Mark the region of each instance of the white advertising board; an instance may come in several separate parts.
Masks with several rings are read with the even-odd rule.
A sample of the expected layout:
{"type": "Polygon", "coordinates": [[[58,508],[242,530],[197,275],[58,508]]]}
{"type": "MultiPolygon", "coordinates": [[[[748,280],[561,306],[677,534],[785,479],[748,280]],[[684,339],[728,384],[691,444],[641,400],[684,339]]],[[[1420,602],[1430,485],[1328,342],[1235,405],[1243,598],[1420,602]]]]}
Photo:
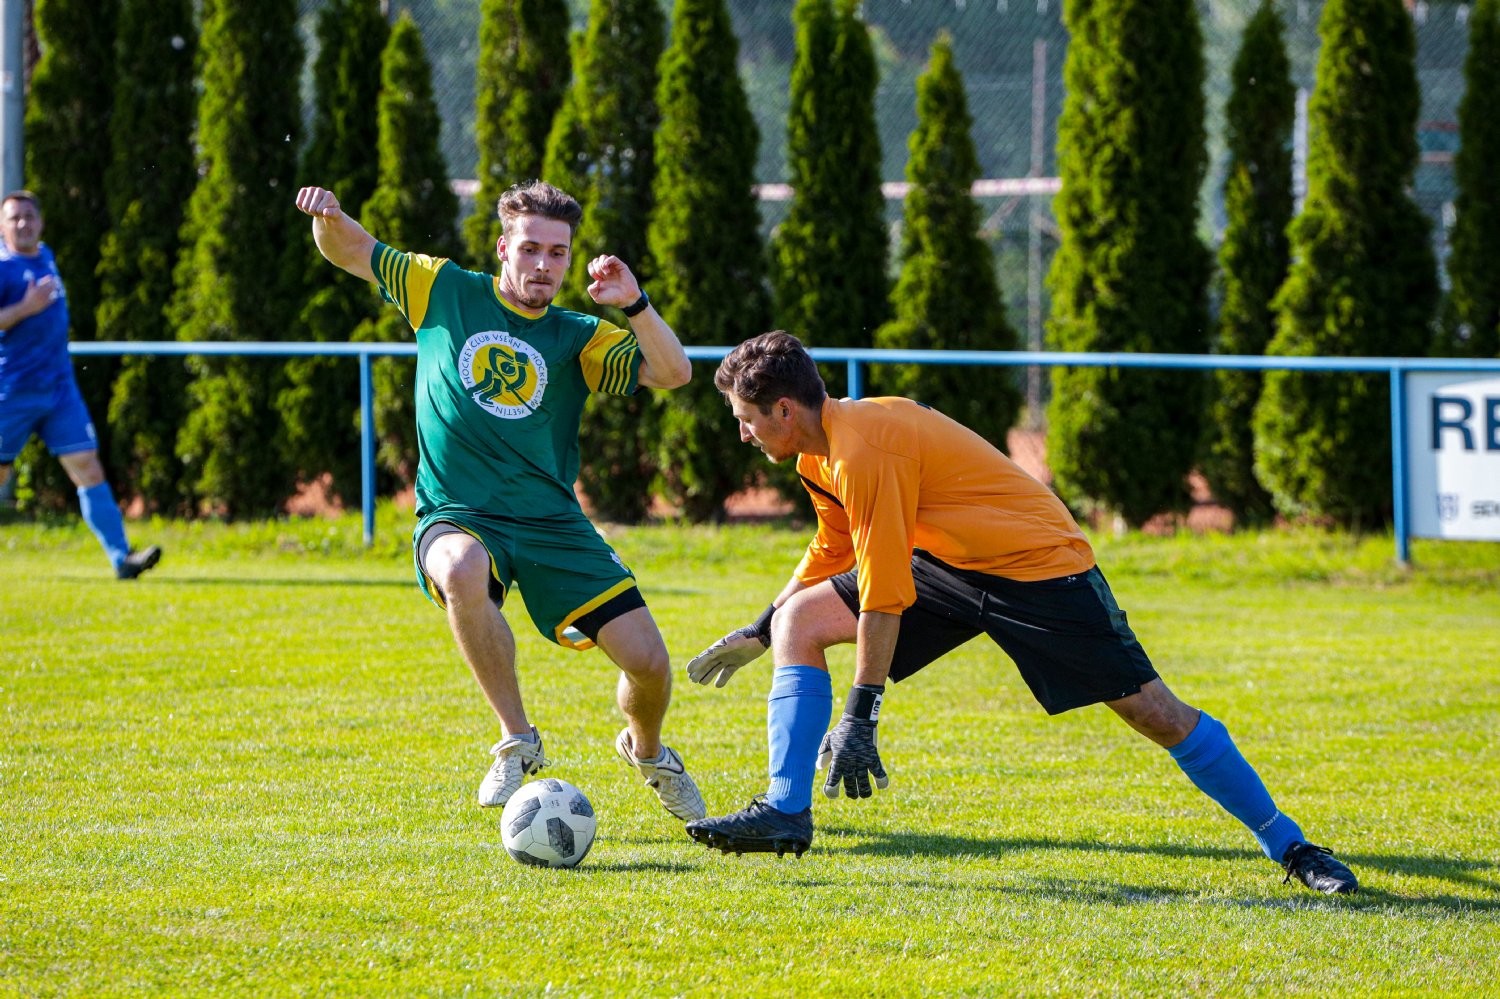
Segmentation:
{"type": "Polygon", "coordinates": [[[1500,540],[1500,375],[1465,375],[1460,372],[1419,372],[1406,375],[1406,436],[1411,534],[1420,537],[1465,540],[1500,540]]]}

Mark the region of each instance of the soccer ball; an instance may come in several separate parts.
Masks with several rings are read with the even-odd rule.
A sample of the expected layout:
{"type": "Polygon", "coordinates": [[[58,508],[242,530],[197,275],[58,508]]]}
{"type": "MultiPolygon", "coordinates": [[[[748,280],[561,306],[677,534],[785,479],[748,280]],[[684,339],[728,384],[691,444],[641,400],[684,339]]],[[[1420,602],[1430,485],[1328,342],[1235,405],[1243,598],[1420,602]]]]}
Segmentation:
{"type": "Polygon", "coordinates": [[[503,845],[511,857],[522,864],[552,867],[574,867],[589,853],[596,831],[596,819],[592,806],[581,790],[566,781],[553,778],[541,778],[525,785],[511,797],[504,808],[501,819],[503,845]]]}

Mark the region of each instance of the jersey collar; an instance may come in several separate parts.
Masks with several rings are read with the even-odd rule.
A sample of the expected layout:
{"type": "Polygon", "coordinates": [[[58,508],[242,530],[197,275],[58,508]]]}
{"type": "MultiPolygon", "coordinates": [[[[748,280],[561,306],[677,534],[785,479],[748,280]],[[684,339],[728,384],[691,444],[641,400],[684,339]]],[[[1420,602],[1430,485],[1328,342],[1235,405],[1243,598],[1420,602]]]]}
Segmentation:
{"type": "Polygon", "coordinates": [[[500,291],[500,277],[492,275],[491,289],[496,301],[505,309],[528,320],[534,320],[539,319],[546,315],[550,308],[550,304],[537,311],[530,310],[518,304],[512,302],[500,291]]]}

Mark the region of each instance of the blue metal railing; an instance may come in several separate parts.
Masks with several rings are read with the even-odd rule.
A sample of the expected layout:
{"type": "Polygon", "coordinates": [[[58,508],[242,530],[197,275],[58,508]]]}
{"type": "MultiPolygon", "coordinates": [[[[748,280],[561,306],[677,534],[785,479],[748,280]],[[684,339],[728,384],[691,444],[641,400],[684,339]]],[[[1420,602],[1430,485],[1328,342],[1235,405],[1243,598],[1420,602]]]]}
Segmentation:
{"type": "MultiPolygon", "coordinates": [[[[874,363],[1003,366],[1154,368],[1202,370],[1291,370],[1329,372],[1385,372],[1390,377],[1393,509],[1397,561],[1405,565],[1410,560],[1405,419],[1405,374],[1418,371],[1500,373],[1500,359],[1361,357],[1284,357],[1240,355],[1194,355],[1142,353],[1072,353],[1037,351],[1005,352],[812,348],[810,353],[819,362],[847,364],[849,395],[856,399],[863,394],[865,365],[874,363]]],[[[375,356],[417,356],[415,343],[95,341],[69,344],[74,355],[251,356],[352,356],[358,359],[360,370],[362,512],[365,544],[374,542],[375,451],[371,362],[375,356]]],[[[686,347],[687,356],[694,361],[718,361],[730,352],[730,347],[686,347]]]]}

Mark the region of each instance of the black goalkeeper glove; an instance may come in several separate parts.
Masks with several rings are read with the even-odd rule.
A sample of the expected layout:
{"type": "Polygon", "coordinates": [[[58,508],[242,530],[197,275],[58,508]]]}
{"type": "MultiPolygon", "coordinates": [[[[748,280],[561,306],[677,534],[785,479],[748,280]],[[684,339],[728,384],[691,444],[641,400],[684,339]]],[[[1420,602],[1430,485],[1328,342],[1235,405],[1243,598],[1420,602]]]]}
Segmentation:
{"type": "Polygon", "coordinates": [[[857,684],[852,688],[841,721],[824,736],[819,751],[818,766],[828,771],[823,791],[828,798],[838,798],[840,782],[848,798],[866,798],[872,795],[871,776],[875,777],[873,787],[884,790],[891,783],[880,759],[876,743],[876,732],[884,685],[857,684]]]}

